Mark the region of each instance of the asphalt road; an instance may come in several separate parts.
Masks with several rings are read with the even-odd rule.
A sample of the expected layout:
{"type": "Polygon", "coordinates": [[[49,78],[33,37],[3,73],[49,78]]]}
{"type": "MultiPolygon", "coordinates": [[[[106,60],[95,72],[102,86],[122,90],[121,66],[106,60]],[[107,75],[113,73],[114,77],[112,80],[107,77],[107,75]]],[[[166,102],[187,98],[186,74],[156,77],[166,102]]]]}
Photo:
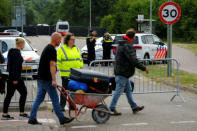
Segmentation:
{"type": "MultiPolygon", "coordinates": [[[[24,126],[16,127],[9,126],[1,128],[1,120],[0,123],[0,130],[22,130],[20,131],[27,130],[42,130],[73,131],[132,131],[190,131],[197,131],[197,98],[196,94],[193,94],[186,92],[181,91],[181,95],[185,98],[186,102],[184,104],[179,97],[175,97],[174,101],[172,103],[170,100],[175,93],[150,94],[134,94],[134,98],[137,104],[145,106],[145,109],[141,112],[137,114],[132,114],[132,111],[127,102],[126,96],[124,95],[121,96],[118,103],[117,108],[118,111],[122,112],[122,116],[111,116],[108,122],[104,124],[98,124],[93,121],[91,114],[91,110],[88,110],[86,114],[78,118],[82,121],[77,121],[75,120],[71,123],[64,126],[61,126],[58,124],[56,116],[50,112],[47,115],[47,112],[38,115],[38,117],[46,117],[47,121],[51,125],[49,126],[35,126],[27,125],[26,122],[22,125],[24,126]]],[[[38,49],[39,55],[43,49],[50,40],[49,36],[41,36],[39,37],[27,37],[31,41],[33,47],[38,49]]],[[[85,44],[85,40],[76,40],[77,46],[81,47],[85,44]]],[[[106,104],[109,105],[111,100],[111,95],[106,100],[106,104]]],[[[147,83],[144,83],[144,87],[149,86],[147,83]]],[[[61,83],[61,81],[58,82],[61,83]]],[[[68,114],[65,115],[68,116],[68,114]]]]}
{"type": "Polygon", "coordinates": [[[178,60],[181,66],[180,65],[180,69],[188,72],[191,73],[197,74],[197,58],[194,53],[190,50],[183,48],[181,48],[177,46],[173,45],[172,50],[173,50],[172,55],[172,57],[178,60]]]}

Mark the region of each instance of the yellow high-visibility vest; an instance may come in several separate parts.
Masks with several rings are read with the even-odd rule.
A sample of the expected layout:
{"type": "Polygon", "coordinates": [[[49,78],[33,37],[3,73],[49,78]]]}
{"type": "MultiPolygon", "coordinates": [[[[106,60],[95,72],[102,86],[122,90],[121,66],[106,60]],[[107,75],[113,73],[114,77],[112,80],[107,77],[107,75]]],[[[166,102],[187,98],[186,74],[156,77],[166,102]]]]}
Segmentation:
{"type": "Polygon", "coordinates": [[[65,44],[59,48],[57,52],[57,68],[61,69],[60,70],[60,76],[63,77],[68,77],[70,76],[71,68],[75,68],[80,69],[78,68],[83,68],[83,59],[81,57],[80,49],[75,46],[74,46],[71,48],[69,47],[65,44]]]}
{"type": "Polygon", "coordinates": [[[112,43],[113,41],[113,39],[111,38],[108,39],[104,38],[103,37],[103,41],[107,43],[112,43]]]}

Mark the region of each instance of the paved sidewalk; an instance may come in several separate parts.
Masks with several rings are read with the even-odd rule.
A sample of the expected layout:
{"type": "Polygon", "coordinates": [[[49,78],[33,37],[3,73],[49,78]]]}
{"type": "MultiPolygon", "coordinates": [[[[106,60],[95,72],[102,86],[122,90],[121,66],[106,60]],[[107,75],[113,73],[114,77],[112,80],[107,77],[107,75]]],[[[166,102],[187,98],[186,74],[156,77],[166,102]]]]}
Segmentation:
{"type": "MultiPolygon", "coordinates": [[[[0,130],[3,131],[7,129],[8,131],[8,126],[10,131],[13,127],[14,131],[15,131],[15,129],[21,130],[23,131],[23,129],[26,130],[35,130],[34,125],[27,124],[28,119],[23,119],[19,118],[18,114],[20,113],[17,112],[10,112],[9,114],[15,118],[14,120],[0,120],[0,130]]],[[[43,111],[39,111],[38,114],[39,118],[38,116],[38,121],[42,123],[43,123],[43,125],[36,129],[37,130],[38,128],[38,130],[42,130],[46,128],[48,130],[49,128],[53,129],[58,127],[59,126],[59,122],[57,120],[55,116],[51,111],[47,110],[43,111]]],[[[0,113],[0,118],[2,115],[2,113],[0,113]]]]}

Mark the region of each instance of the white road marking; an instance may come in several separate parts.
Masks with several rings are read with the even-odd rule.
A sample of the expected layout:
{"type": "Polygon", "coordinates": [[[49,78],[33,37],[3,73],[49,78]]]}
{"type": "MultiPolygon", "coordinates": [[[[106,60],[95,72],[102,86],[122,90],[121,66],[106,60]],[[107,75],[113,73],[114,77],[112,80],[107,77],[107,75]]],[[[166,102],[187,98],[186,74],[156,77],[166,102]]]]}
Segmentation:
{"type": "Polygon", "coordinates": [[[173,121],[169,123],[172,124],[183,124],[192,123],[196,123],[196,121],[173,121]]]}
{"type": "Polygon", "coordinates": [[[21,120],[0,120],[0,122],[19,122],[23,120],[21,120]]]}
{"type": "Polygon", "coordinates": [[[53,119],[38,119],[39,122],[44,123],[55,123],[57,122],[53,119]]]}
{"type": "Polygon", "coordinates": [[[71,128],[75,129],[80,128],[96,128],[98,126],[94,125],[89,125],[85,126],[72,126],[71,128]]]}
{"type": "Polygon", "coordinates": [[[123,126],[145,126],[149,124],[147,123],[129,123],[125,124],[120,124],[123,126]]]}
{"type": "MultiPolygon", "coordinates": [[[[39,122],[44,123],[55,123],[57,122],[53,119],[38,119],[39,122]]],[[[0,120],[0,122],[27,122],[29,120],[0,120]]]]}
{"type": "Polygon", "coordinates": [[[175,105],[178,107],[183,107],[183,105],[175,105]]]}

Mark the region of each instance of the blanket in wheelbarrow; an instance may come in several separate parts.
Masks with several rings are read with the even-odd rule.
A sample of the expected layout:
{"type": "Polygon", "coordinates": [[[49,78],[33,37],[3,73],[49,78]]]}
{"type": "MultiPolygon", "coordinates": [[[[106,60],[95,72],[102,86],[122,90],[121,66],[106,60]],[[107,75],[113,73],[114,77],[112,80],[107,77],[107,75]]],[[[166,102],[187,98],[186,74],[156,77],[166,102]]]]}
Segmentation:
{"type": "Polygon", "coordinates": [[[97,71],[88,70],[82,69],[71,69],[70,79],[85,83],[89,86],[89,87],[87,92],[90,93],[111,93],[111,78],[108,76],[104,74],[97,71]]]}

